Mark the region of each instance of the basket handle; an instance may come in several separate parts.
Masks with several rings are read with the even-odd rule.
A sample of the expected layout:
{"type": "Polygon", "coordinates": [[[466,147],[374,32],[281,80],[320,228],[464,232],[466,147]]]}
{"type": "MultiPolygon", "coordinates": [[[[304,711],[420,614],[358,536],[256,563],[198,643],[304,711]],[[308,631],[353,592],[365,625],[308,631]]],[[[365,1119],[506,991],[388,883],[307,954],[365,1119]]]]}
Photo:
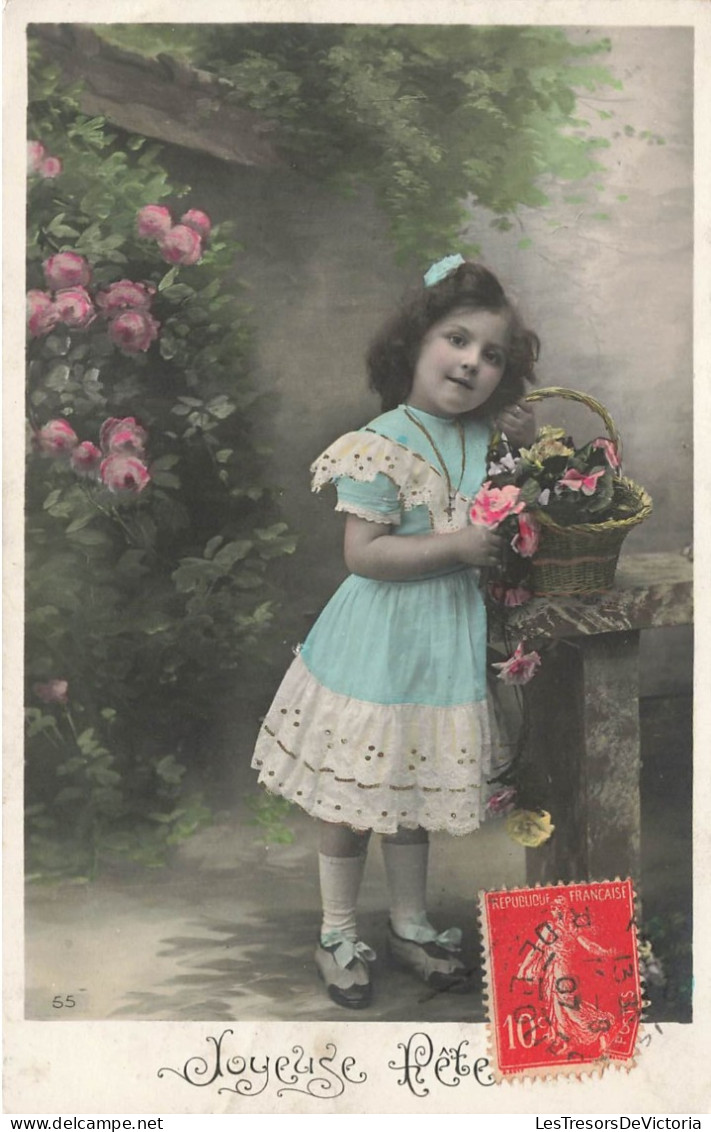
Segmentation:
{"type": "Polygon", "coordinates": [[[598,401],[588,394],[564,387],[548,387],[531,391],[525,397],[526,402],[534,402],[555,396],[581,403],[599,415],[603,422],[620,460],[622,456],[622,447],[620,437],[614,422],[605,407],[598,401]]]}

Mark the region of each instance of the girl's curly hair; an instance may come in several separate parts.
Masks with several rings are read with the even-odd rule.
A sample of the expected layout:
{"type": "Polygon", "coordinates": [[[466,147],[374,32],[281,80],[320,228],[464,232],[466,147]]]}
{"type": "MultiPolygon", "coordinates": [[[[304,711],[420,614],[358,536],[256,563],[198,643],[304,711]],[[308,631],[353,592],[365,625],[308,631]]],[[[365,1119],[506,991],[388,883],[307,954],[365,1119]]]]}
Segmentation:
{"type": "Polygon", "coordinates": [[[481,264],[467,261],[433,286],[424,286],[406,296],[399,310],[386,323],[371,343],[366,359],[370,388],[381,396],[383,411],[388,411],[406,400],[411,390],[414,371],[422,342],[430,327],[457,309],[466,308],[506,313],[510,320],[510,338],[505,369],[500,383],[488,401],[471,413],[472,417],[495,416],[504,406],[520,399],[525,393],[525,381],[535,381],[534,366],[539,354],[540,343],[537,335],[525,327],[495,276],[481,264]]]}

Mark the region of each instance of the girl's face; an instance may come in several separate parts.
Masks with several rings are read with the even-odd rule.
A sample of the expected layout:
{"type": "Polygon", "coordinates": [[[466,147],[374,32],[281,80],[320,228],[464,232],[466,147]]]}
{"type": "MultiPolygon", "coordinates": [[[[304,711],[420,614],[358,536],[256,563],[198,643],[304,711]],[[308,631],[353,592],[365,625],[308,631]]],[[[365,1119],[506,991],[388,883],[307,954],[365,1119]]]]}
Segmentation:
{"type": "Polygon", "coordinates": [[[412,387],[406,402],[411,406],[441,417],[451,417],[470,412],[486,402],[499,384],[504,373],[509,339],[509,315],[505,312],[494,312],[481,309],[458,308],[430,327],[422,342],[415,367],[412,387]]]}

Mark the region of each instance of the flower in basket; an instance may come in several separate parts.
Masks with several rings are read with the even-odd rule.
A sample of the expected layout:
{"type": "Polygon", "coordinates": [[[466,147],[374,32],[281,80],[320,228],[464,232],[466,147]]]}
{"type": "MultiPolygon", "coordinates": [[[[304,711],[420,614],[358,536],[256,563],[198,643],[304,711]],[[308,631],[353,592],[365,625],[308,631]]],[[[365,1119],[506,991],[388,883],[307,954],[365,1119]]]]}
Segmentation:
{"type": "Polygon", "coordinates": [[[556,494],[560,495],[565,488],[575,492],[580,492],[584,495],[589,496],[593,495],[597,488],[599,479],[605,475],[606,468],[596,468],[586,475],[573,468],[569,468],[561,479],[557,483],[555,488],[556,494]]]}
{"type": "Polygon", "coordinates": [[[592,443],[593,449],[598,449],[603,452],[608,463],[614,471],[619,471],[621,467],[619,455],[616,447],[610,439],[603,437],[598,437],[592,443]]]}
{"type": "Polygon", "coordinates": [[[519,642],[512,656],[505,661],[494,663],[491,667],[499,669],[498,678],[507,685],[525,685],[532,679],[541,663],[541,658],[538,652],[534,651],[528,653],[524,652],[523,642],[519,642]]]}
{"type": "Polygon", "coordinates": [[[551,816],[548,812],[543,810],[539,811],[516,809],[507,816],[506,823],[506,829],[509,836],[515,841],[527,848],[536,848],[542,844],[550,838],[555,828],[551,821],[551,816]]]}

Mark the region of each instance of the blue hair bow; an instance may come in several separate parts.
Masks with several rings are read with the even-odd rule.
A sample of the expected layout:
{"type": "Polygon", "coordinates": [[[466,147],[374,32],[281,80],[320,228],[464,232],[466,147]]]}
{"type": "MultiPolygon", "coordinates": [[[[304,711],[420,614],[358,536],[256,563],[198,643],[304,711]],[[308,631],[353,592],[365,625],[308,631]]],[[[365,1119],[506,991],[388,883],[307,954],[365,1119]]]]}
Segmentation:
{"type": "Polygon", "coordinates": [[[464,259],[459,253],[447,256],[431,266],[423,277],[425,286],[430,287],[439,282],[458,268],[461,264],[466,263],[464,259]]]}

